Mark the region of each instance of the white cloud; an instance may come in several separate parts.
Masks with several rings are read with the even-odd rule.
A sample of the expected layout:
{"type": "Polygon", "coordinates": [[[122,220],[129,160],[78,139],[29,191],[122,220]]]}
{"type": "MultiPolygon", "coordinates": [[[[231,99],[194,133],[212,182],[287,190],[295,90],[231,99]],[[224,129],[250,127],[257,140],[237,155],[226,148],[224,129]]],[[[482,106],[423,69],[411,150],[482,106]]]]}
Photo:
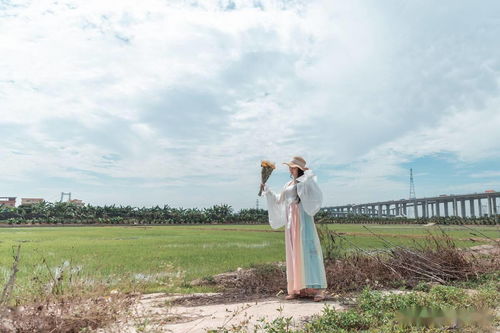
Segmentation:
{"type": "Polygon", "coordinates": [[[471,178],[500,178],[500,171],[492,170],[487,170],[489,171],[484,171],[476,173],[470,175],[471,178]]]}
{"type": "MultiPolygon", "coordinates": [[[[265,157],[281,161],[300,153],[323,175],[327,203],[357,202],[406,193],[406,184],[396,180],[407,172],[401,165],[419,157],[448,152],[457,163],[472,163],[486,159],[500,160],[499,114],[500,50],[495,40],[500,32],[495,1],[475,4],[410,1],[389,4],[376,1],[158,1],[53,1],[25,2],[21,7],[0,4],[0,100],[0,132],[6,136],[0,152],[1,179],[9,182],[45,178],[44,188],[51,188],[49,179],[64,178],[69,187],[108,186],[118,202],[134,203],[137,198],[116,190],[112,186],[150,189],[141,199],[144,204],[167,200],[185,206],[227,201],[239,208],[254,202],[253,188],[258,181],[258,162],[265,157]],[[203,187],[196,196],[190,194],[191,187],[203,187]]],[[[101,196],[84,187],[89,201],[108,201],[113,195],[101,196]]]]}

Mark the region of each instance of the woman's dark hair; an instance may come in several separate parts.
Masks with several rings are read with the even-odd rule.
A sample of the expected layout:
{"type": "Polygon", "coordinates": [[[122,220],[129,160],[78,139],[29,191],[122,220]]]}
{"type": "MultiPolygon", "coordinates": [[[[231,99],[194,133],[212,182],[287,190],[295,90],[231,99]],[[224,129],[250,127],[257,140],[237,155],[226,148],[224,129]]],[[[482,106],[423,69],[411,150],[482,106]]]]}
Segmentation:
{"type": "MultiPolygon", "coordinates": [[[[298,169],[298,173],[297,178],[302,177],[300,176],[304,175],[304,171],[302,169],[298,168],[296,169],[298,169]]],[[[293,178],[292,174],[290,174],[290,178],[293,178]]]]}
{"type": "MultiPolygon", "coordinates": [[[[304,175],[304,171],[302,169],[298,168],[298,173],[297,178],[302,177],[300,176],[304,175]]],[[[300,203],[301,200],[299,196],[298,198],[298,201],[296,202],[300,203]]]]}
{"type": "MultiPolygon", "coordinates": [[[[299,177],[304,175],[304,170],[300,169],[302,168],[297,168],[297,178],[299,178],[299,177]]],[[[292,174],[290,174],[290,178],[293,178],[292,174]]]]}

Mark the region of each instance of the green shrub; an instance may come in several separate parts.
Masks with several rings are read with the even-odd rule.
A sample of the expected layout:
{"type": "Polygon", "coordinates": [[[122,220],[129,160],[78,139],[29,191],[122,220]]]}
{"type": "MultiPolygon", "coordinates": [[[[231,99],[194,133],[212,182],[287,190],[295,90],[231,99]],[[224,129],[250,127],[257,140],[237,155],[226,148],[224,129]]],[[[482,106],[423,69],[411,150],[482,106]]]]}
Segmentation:
{"type": "Polygon", "coordinates": [[[312,333],[327,332],[345,332],[365,330],[372,326],[374,318],[366,313],[361,313],[353,309],[345,311],[337,311],[333,308],[325,307],[321,316],[316,318],[305,326],[304,331],[312,333]]]}

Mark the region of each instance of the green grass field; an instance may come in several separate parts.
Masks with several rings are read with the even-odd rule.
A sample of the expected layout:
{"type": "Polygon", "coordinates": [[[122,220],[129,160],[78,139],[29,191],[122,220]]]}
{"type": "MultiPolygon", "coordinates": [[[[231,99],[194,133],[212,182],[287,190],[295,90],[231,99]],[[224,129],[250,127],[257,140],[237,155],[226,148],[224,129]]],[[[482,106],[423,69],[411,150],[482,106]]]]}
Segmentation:
{"type": "MultiPolygon", "coordinates": [[[[82,227],[54,227],[0,228],[0,286],[7,279],[12,263],[12,250],[14,246],[21,245],[21,259],[18,277],[18,292],[29,292],[34,276],[48,275],[48,266],[53,274],[57,267],[66,263],[75,275],[89,279],[103,281],[112,286],[118,287],[127,285],[132,281],[140,282],[144,291],[194,291],[186,285],[191,280],[261,263],[284,261],[284,235],[282,231],[272,233],[270,227],[263,225],[254,226],[246,225],[220,225],[208,226],[194,225],[186,226],[82,227]]],[[[397,235],[424,235],[431,229],[418,225],[369,225],[370,230],[384,236],[394,244],[409,244],[417,240],[397,235]]],[[[328,225],[339,232],[357,233],[346,237],[357,246],[370,249],[384,247],[383,243],[359,225],[328,225]]],[[[469,231],[457,226],[444,227],[450,236],[460,240],[483,235],[472,236],[469,231]]],[[[500,234],[498,227],[476,226],[474,229],[492,238],[498,238],[500,234]]],[[[460,246],[470,246],[482,243],[462,240],[456,242],[460,246]]]]}

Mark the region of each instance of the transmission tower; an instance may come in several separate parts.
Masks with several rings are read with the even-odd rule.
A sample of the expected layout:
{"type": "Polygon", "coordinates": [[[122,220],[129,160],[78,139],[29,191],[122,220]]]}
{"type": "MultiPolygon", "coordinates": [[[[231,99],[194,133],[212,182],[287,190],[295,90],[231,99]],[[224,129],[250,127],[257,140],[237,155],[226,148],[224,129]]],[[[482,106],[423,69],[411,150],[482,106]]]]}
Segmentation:
{"type": "Polygon", "coordinates": [[[412,169],[410,169],[410,186],[409,199],[416,199],[415,190],[413,174],[412,169]]]}
{"type": "Polygon", "coordinates": [[[68,196],[68,201],[71,201],[71,192],[61,192],[61,195],[60,202],[63,202],[65,196],[68,196]]]}
{"type": "Polygon", "coordinates": [[[259,210],[259,201],[260,200],[256,199],[256,209],[259,210]]]}

